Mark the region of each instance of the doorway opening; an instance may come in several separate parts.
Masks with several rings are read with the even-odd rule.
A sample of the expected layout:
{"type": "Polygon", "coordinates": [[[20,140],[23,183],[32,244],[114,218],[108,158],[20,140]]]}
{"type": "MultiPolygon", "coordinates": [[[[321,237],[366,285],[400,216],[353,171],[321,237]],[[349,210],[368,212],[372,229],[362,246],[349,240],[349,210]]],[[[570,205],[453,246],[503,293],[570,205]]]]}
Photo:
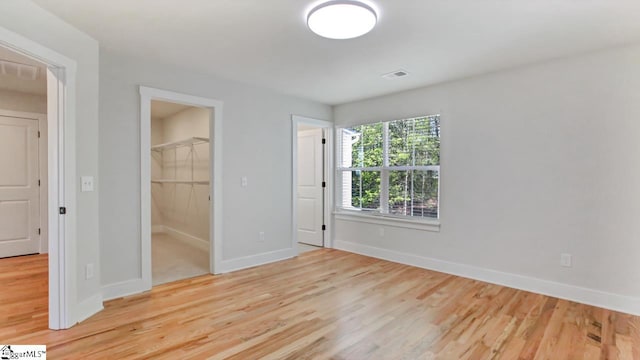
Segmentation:
{"type": "Polygon", "coordinates": [[[151,100],[151,162],[152,282],[153,286],[209,273],[210,205],[210,181],[209,158],[210,148],[209,129],[210,109],[186,105],[165,101],[151,100]]]}
{"type": "Polygon", "coordinates": [[[332,129],[333,125],[329,122],[297,116],[293,116],[293,161],[292,165],[293,171],[293,242],[292,246],[300,253],[316,250],[323,247],[331,247],[331,226],[330,217],[332,185],[331,177],[332,129]]]}
{"type": "Polygon", "coordinates": [[[145,291],[158,284],[207,273],[219,274],[222,258],[222,102],[215,100],[158,89],[140,86],[141,102],[140,126],[141,144],[141,283],[132,293],[145,291]]]}
{"type": "Polygon", "coordinates": [[[0,266],[1,272],[4,276],[1,287],[12,290],[0,293],[0,303],[3,309],[12,304],[30,302],[28,307],[11,307],[12,311],[11,316],[0,316],[11,324],[11,318],[20,319],[20,324],[24,325],[24,319],[30,319],[32,328],[46,328],[47,324],[43,320],[48,318],[48,288],[40,285],[48,283],[48,274],[47,179],[47,144],[46,140],[47,86],[47,70],[45,64],[0,46],[0,266]],[[10,280],[5,280],[10,273],[10,280]]]}
{"type": "Polygon", "coordinates": [[[14,302],[31,301],[30,307],[19,307],[31,313],[11,316],[16,318],[29,317],[34,320],[33,328],[61,329],[71,327],[77,317],[69,311],[68,300],[75,291],[75,277],[70,274],[70,264],[74,262],[73,245],[68,245],[67,241],[73,242],[75,215],[61,216],[61,209],[66,209],[66,201],[73,205],[75,186],[75,153],[64,153],[65,144],[73,146],[73,139],[65,140],[65,131],[74,132],[73,116],[67,115],[67,108],[74,106],[75,76],[75,62],[40,45],[0,27],[0,168],[0,256],[4,275],[14,271],[15,275],[8,278],[13,284],[0,284],[13,290],[6,294],[13,299],[2,298],[1,304],[10,305],[14,302]],[[65,176],[72,178],[65,182],[65,176]]]}

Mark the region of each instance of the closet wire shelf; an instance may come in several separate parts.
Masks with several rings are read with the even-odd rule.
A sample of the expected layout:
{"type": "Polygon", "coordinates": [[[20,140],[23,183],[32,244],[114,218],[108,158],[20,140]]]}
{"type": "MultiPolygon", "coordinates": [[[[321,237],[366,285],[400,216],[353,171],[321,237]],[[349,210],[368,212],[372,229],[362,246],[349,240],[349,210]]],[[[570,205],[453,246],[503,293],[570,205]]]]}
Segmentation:
{"type": "MultiPolygon", "coordinates": [[[[192,146],[205,143],[209,143],[210,140],[208,138],[198,137],[192,137],[187,139],[178,141],[155,145],[151,147],[151,151],[158,152],[162,152],[166,150],[179,148],[185,146],[192,146]]],[[[187,180],[165,179],[152,179],[150,183],[163,184],[165,183],[170,184],[184,184],[209,185],[211,181],[205,180],[187,180]]]]}
{"type": "Polygon", "coordinates": [[[153,183],[157,183],[162,184],[162,183],[181,184],[190,184],[207,185],[211,182],[207,181],[199,181],[183,180],[163,179],[155,179],[150,181],[153,183]]]}
{"type": "Polygon", "coordinates": [[[184,146],[191,146],[200,144],[205,143],[209,143],[209,139],[201,137],[192,137],[187,139],[178,141],[161,144],[151,146],[151,151],[161,152],[165,150],[172,149],[184,146]]]}

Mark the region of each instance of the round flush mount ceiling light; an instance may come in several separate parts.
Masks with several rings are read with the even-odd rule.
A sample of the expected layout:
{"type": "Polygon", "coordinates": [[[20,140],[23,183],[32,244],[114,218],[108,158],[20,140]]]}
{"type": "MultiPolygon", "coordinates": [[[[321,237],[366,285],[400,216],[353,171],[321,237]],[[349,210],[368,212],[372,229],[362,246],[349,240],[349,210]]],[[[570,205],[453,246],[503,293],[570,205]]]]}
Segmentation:
{"type": "Polygon", "coordinates": [[[377,20],[377,13],[372,7],[359,1],[339,0],[335,0],[322,3],[314,7],[307,15],[307,24],[310,30],[320,36],[331,39],[347,39],[359,37],[369,32],[375,27],[377,20]]]}

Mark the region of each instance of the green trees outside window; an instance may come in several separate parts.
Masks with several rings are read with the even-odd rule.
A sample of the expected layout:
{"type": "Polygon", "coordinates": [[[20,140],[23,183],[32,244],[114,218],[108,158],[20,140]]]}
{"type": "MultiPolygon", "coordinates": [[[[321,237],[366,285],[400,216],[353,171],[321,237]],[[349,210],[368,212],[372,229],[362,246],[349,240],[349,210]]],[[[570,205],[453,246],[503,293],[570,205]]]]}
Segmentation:
{"type": "Polygon", "coordinates": [[[380,212],[384,214],[433,218],[438,218],[439,167],[440,163],[440,115],[433,115],[408,119],[355,126],[339,130],[340,158],[338,165],[339,180],[342,180],[342,198],[338,205],[342,209],[380,212]]]}

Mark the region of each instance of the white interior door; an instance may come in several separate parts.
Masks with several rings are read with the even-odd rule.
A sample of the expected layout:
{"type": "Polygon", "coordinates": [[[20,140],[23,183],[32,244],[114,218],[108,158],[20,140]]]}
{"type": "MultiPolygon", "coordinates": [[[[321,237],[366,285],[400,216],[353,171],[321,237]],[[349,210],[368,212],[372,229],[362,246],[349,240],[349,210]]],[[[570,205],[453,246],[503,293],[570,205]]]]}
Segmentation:
{"type": "Polygon", "coordinates": [[[0,116],[0,257],[5,257],[37,253],[39,249],[39,204],[38,163],[38,120],[0,116]]]}
{"type": "Polygon", "coordinates": [[[297,206],[297,229],[299,242],[317,246],[323,246],[323,189],[322,185],[323,179],[323,160],[322,129],[305,130],[298,133],[297,164],[298,171],[297,206]]]}

